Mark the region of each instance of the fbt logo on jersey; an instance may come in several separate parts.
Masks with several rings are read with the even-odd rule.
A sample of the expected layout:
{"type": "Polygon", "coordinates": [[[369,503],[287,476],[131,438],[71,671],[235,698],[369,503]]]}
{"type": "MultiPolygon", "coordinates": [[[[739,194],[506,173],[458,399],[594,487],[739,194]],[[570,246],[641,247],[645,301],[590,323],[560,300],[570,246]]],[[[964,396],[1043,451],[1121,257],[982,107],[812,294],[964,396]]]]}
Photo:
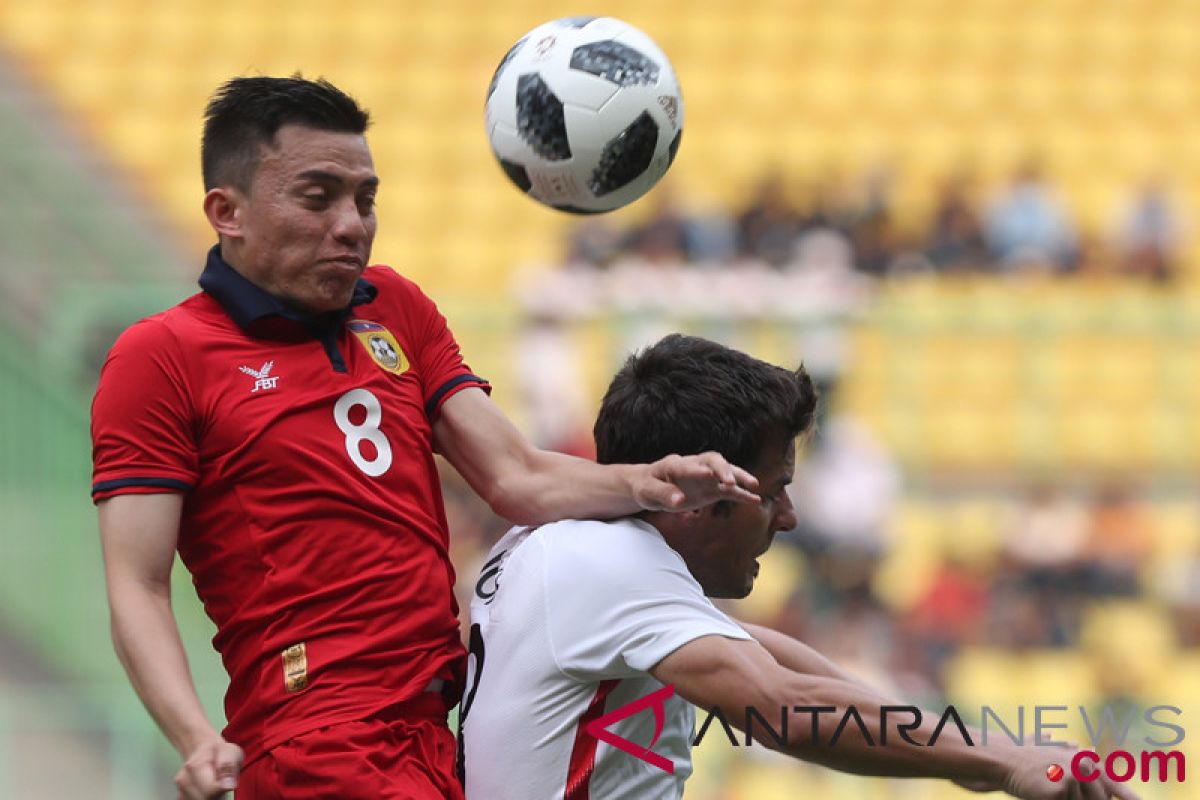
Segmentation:
{"type": "Polygon", "coordinates": [[[240,366],[239,371],[256,379],[250,393],[253,394],[263,390],[269,390],[276,389],[278,385],[279,376],[272,376],[271,372],[274,366],[273,360],[266,362],[257,370],[247,366],[240,366]]]}

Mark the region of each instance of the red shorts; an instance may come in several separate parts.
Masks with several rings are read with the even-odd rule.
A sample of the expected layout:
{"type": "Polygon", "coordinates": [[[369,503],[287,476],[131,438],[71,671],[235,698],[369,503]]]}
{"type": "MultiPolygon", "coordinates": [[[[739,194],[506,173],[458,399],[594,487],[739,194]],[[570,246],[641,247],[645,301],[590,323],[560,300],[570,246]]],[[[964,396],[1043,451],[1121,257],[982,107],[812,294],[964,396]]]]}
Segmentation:
{"type": "Polygon", "coordinates": [[[456,738],[446,725],[446,706],[440,694],[427,693],[361,720],[334,725],[300,735],[276,747],[246,767],[239,777],[235,800],[407,800],[463,800],[463,791],[455,773],[456,738]]]}

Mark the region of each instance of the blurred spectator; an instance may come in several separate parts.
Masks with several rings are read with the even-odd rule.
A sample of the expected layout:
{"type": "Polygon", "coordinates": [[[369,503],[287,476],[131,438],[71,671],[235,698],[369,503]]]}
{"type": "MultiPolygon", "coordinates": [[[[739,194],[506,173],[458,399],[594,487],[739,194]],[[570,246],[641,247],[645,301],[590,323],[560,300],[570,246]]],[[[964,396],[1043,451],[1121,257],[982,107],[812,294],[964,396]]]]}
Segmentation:
{"type": "Polygon", "coordinates": [[[1149,518],[1144,507],[1128,485],[1114,481],[1101,488],[1092,505],[1088,535],[1085,546],[1086,553],[1085,578],[1089,592],[1096,595],[1132,596],[1138,594],[1140,575],[1152,552],[1154,542],[1149,518]]]}
{"type": "Polygon", "coordinates": [[[565,261],[568,266],[590,267],[599,269],[609,266],[621,253],[623,235],[605,218],[594,216],[581,221],[572,226],[568,241],[565,261]]]}
{"type": "Polygon", "coordinates": [[[594,457],[589,408],[585,394],[585,380],[580,368],[579,354],[570,339],[568,327],[560,320],[547,316],[530,318],[516,345],[515,365],[523,409],[527,417],[526,431],[533,442],[541,448],[587,458],[594,457]]]}
{"type": "Polygon", "coordinates": [[[900,489],[900,475],[892,457],[867,429],[851,418],[839,415],[830,417],[820,423],[807,455],[797,467],[795,481],[796,509],[801,520],[802,544],[808,550],[830,550],[859,553],[873,557],[880,555],[885,548],[887,525],[900,489]]]}
{"type": "Polygon", "coordinates": [[[894,622],[865,586],[844,593],[839,603],[814,616],[808,641],[816,649],[853,674],[878,684],[887,679],[886,668],[889,663],[896,635],[894,622]]]}
{"type": "Polygon", "coordinates": [[[769,174],[759,185],[751,203],[738,217],[738,232],[739,252],[743,257],[757,259],[778,268],[789,262],[793,255],[795,239],[801,228],[800,216],[787,198],[782,179],[778,174],[769,174]]]}
{"type": "Polygon", "coordinates": [[[904,623],[905,635],[925,649],[924,662],[930,674],[939,675],[945,662],[962,647],[982,640],[990,599],[991,575],[978,566],[949,557],[941,566],[906,616],[904,623]]]}
{"type": "Polygon", "coordinates": [[[1178,580],[1166,594],[1166,600],[1180,645],[1185,648],[1200,648],[1200,556],[1194,556],[1176,565],[1178,580]]]}
{"type": "Polygon", "coordinates": [[[817,227],[806,230],[796,238],[793,260],[790,267],[797,271],[851,275],[855,265],[855,253],[853,243],[839,230],[832,227],[817,227]]]}
{"type": "Polygon", "coordinates": [[[1056,484],[1047,482],[1034,485],[1006,528],[1001,550],[1001,564],[994,591],[993,620],[998,630],[1011,628],[1012,645],[1023,647],[1069,646],[1078,640],[1081,609],[1081,593],[1086,589],[1083,568],[1088,528],[1088,513],[1085,504],[1056,484]]]}
{"type": "Polygon", "coordinates": [[[848,197],[848,187],[840,177],[830,171],[809,182],[806,188],[806,199],[799,217],[799,227],[801,231],[822,228],[831,228],[840,229],[850,224],[853,216],[852,205],[848,197]]]}
{"type": "Polygon", "coordinates": [[[697,263],[720,266],[732,264],[738,254],[738,233],[735,221],[723,208],[714,208],[691,215],[687,232],[687,251],[689,259],[697,263]]]}
{"type": "Polygon", "coordinates": [[[1116,270],[1114,255],[1111,249],[1097,236],[1089,232],[1082,232],[1077,243],[1074,272],[1078,277],[1087,279],[1100,278],[1113,275],[1116,270]]]}
{"type": "Polygon", "coordinates": [[[1073,223],[1053,191],[1044,181],[1039,164],[1031,160],[1018,170],[1009,188],[994,200],[986,216],[984,228],[985,238],[991,256],[1002,270],[1043,267],[1056,272],[1070,271],[1075,264],[1077,235],[1073,223]]]}
{"type": "Polygon", "coordinates": [[[895,221],[892,173],[884,167],[866,172],[856,193],[827,175],[807,185],[808,198],[801,208],[791,203],[780,175],[767,174],[758,185],[752,202],[736,219],[718,209],[701,214],[682,213],[665,187],[655,194],[657,204],[648,220],[624,232],[613,229],[606,219],[587,219],[575,226],[567,247],[567,264],[605,268],[618,261],[651,267],[696,264],[726,268],[753,262],[779,270],[803,271],[816,261],[828,265],[831,253],[841,262],[846,252],[857,274],[898,279],[934,272],[1043,270],[1055,273],[1074,272],[1086,277],[1118,273],[1167,282],[1176,270],[1184,235],[1182,217],[1159,182],[1147,182],[1118,218],[1115,235],[1105,238],[1077,228],[1036,163],[1030,160],[1017,170],[1009,187],[998,193],[982,216],[973,200],[969,173],[957,172],[942,183],[930,219],[912,226],[921,233],[907,236],[895,221]]]}
{"type": "Polygon", "coordinates": [[[898,233],[895,228],[892,207],[893,175],[889,169],[880,167],[868,172],[863,181],[861,200],[849,211],[845,224],[853,250],[855,267],[866,274],[880,276],[886,274],[893,259],[901,246],[898,233]]]}
{"type": "Polygon", "coordinates": [[[812,580],[808,597],[815,612],[825,612],[843,605],[852,596],[867,597],[871,595],[874,575],[887,546],[887,528],[900,487],[899,472],[891,456],[865,428],[848,417],[838,416],[819,421],[815,437],[804,460],[797,466],[793,492],[799,523],[794,538],[808,556],[812,580]]]}
{"type": "Polygon", "coordinates": [[[1017,651],[1046,648],[1052,646],[1063,647],[1073,645],[1077,640],[1077,629],[1072,630],[1070,639],[1065,636],[1066,631],[1054,618],[1058,606],[1047,606],[1043,599],[1034,594],[1017,591],[1010,585],[1001,584],[994,590],[989,610],[989,625],[986,636],[989,646],[1001,649],[1017,651]]]}
{"type": "Polygon", "coordinates": [[[938,271],[981,271],[987,263],[987,254],[982,227],[977,213],[970,197],[970,179],[965,175],[959,174],[951,177],[942,183],[924,248],[926,256],[938,271]]]}
{"type": "Polygon", "coordinates": [[[1057,484],[1045,482],[1034,485],[1007,527],[1001,550],[1004,569],[1024,588],[1037,593],[1072,591],[1080,588],[1080,568],[1084,557],[1089,523],[1087,509],[1081,501],[1066,492],[1057,484]]]}
{"type": "Polygon", "coordinates": [[[1200,654],[1200,534],[1200,509],[1193,498],[1186,525],[1188,530],[1182,534],[1161,529],[1153,571],[1143,581],[1143,587],[1152,588],[1155,597],[1167,609],[1180,645],[1185,648],[1196,648],[1200,654]]]}
{"type": "Polygon", "coordinates": [[[1168,281],[1175,271],[1183,234],[1181,217],[1172,204],[1166,189],[1159,181],[1151,179],[1147,181],[1129,202],[1118,223],[1116,245],[1123,273],[1162,282],[1168,281]]]}
{"type": "Polygon", "coordinates": [[[635,259],[651,265],[664,264],[677,264],[689,261],[688,243],[689,223],[677,204],[673,194],[666,185],[662,185],[648,197],[653,203],[649,217],[629,231],[625,243],[625,250],[635,259]]]}

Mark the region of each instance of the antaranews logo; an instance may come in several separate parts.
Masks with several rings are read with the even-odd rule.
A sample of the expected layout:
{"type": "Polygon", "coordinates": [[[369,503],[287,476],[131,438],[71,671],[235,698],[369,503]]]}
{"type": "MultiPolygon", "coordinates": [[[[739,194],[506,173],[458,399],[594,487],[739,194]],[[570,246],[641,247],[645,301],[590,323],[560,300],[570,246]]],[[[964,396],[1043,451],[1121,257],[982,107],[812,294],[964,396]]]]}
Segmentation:
{"type": "MultiPolygon", "coordinates": [[[[1070,727],[1061,716],[1077,710],[1093,749],[1078,749],[1065,767],[1048,757],[1047,779],[1061,782],[1068,769],[1079,782],[1094,782],[1102,773],[1115,782],[1186,782],[1186,755],[1177,748],[1187,738],[1184,726],[1167,720],[1182,718],[1182,709],[1176,706],[1121,707],[1105,706],[1097,713],[1082,706],[1073,708],[1063,705],[1020,707],[1006,717],[987,704],[981,707],[977,719],[978,744],[985,745],[998,731],[1016,745],[1061,748],[1063,741],[1053,739],[1052,731],[1070,727]],[[1168,732],[1163,740],[1146,734],[1140,743],[1152,749],[1125,750],[1130,732],[1139,719],[1146,727],[1168,732]],[[1100,742],[1116,744],[1105,756],[1099,752],[1100,742]]],[[[851,725],[868,746],[885,746],[893,735],[911,745],[933,747],[950,725],[968,746],[978,745],[956,707],[950,704],[939,716],[927,743],[915,740],[911,734],[924,723],[928,713],[911,705],[886,705],[879,708],[879,726],[868,726],[862,713],[853,705],[840,712],[833,706],[782,706],[768,713],[747,706],[739,720],[746,746],[769,739],[777,748],[786,745],[795,715],[810,726],[811,741],[835,747],[851,725]],[[828,740],[822,741],[819,728],[823,714],[839,720],[828,740]],[[870,730],[878,730],[878,742],[870,730]],[[778,727],[768,721],[778,719],[778,727]]],[[[668,685],[590,722],[584,730],[591,736],[673,775],[675,764],[651,750],[663,731],[665,720],[665,700],[675,695],[675,685],[668,685]],[[656,722],[655,735],[647,747],[611,733],[609,726],[649,708],[653,709],[656,722]]],[[[716,722],[731,746],[742,746],[725,712],[719,707],[712,707],[690,743],[697,747],[716,722]]]]}

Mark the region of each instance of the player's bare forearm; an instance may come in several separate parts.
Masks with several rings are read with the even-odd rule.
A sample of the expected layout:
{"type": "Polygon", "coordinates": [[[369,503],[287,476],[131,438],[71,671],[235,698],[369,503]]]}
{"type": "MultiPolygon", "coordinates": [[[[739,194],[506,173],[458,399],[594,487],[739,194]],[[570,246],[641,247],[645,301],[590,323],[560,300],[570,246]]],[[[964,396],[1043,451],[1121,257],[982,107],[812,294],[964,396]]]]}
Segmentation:
{"type": "Polygon", "coordinates": [[[952,722],[934,735],[940,720],[938,715],[926,713],[917,718],[904,703],[887,699],[859,684],[836,679],[807,676],[801,679],[791,678],[792,689],[781,688],[781,696],[803,690],[802,700],[788,708],[825,708],[827,712],[793,716],[792,725],[798,728],[787,743],[787,751],[792,755],[843,771],[864,775],[903,777],[931,777],[961,780],[977,779],[995,788],[1002,786],[1008,772],[1004,753],[997,748],[981,748],[973,737],[970,741],[952,722]]]}
{"type": "Polygon", "coordinates": [[[864,686],[841,679],[798,672],[777,662],[765,648],[754,642],[738,642],[715,636],[697,640],[664,659],[655,669],[657,679],[675,684],[678,692],[703,710],[718,708],[729,723],[743,730],[751,707],[778,732],[782,729],[781,714],[788,714],[787,738],[777,743],[763,728],[753,731],[761,743],[809,761],[856,774],[901,777],[969,778],[984,775],[1002,780],[1001,763],[969,745],[956,730],[944,730],[934,747],[922,746],[931,738],[937,719],[924,719],[921,724],[905,730],[912,743],[893,730],[883,736],[882,707],[900,705],[864,686]],[[857,718],[849,724],[841,726],[850,707],[857,711],[857,718]]]}
{"type": "MultiPolygon", "coordinates": [[[[941,715],[912,712],[912,707],[893,700],[864,685],[835,678],[801,673],[778,662],[758,641],[742,641],[706,635],[681,647],[650,670],[657,680],[674,685],[678,693],[707,712],[719,707],[726,722],[743,730],[754,722],[747,709],[752,707],[776,731],[754,730],[760,743],[803,759],[847,772],[871,776],[945,778],[976,791],[1002,791],[1027,800],[1060,800],[1116,797],[1135,800],[1135,793],[1100,774],[1086,783],[1071,775],[1055,783],[1044,772],[1051,761],[1071,755],[1047,753],[1045,748],[1018,747],[1007,740],[993,740],[985,746],[975,732],[952,720],[943,725],[941,715]],[[780,713],[790,713],[787,734],[783,734],[780,713]]],[[[798,653],[786,647],[785,659],[790,660],[798,653]]]]}
{"type": "Polygon", "coordinates": [[[744,502],[759,502],[759,498],[744,487],[755,484],[752,477],[728,463],[715,452],[686,457],[672,456],[651,464],[600,465],[594,462],[558,453],[537,450],[524,460],[525,468],[499,481],[492,499],[492,508],[515,523],[532,524],[567,518],[609,519],[649,510],[683,511],[726,499],[744,502]]]}
{"type": "Polygon", "coordinates": [[[866,686],[866,684],[808,645],[792,637],[770,628],[738,620],[739,624],[782,666],[799,673],[822,677],[827,677],[866,686]]]}
{"type": "Polygon", "coordinates": [[[173,614],[170,597],[170,574],[173,563],[182,498],[179,494],[117,496],[100,504],[100,526],[114,646],[135,690],[172,744],[185,756],[201,741],[216,735],[198,699],[173,614]]]}
{"type": "Polygon", "coordinates": [[[185,757],[203,741],[217,736],[198,699],[168,598],[156,592],[131,588],[111,594],[112,630],[115,649],[137,694],[177,751],[185,757]]]}
{"type": "Polygon", "coordinates": [[[481,390],[465,389],[446,401],[434,426],[436,446],[495,512],[517,524],[536,524],[568,518],[613,518],[647,510],[688,510],[722,500],[758,503],[756,478],[713,452],[685,457],[671,456],[650,464],[606,465],[533,447],[481,390]]]}

